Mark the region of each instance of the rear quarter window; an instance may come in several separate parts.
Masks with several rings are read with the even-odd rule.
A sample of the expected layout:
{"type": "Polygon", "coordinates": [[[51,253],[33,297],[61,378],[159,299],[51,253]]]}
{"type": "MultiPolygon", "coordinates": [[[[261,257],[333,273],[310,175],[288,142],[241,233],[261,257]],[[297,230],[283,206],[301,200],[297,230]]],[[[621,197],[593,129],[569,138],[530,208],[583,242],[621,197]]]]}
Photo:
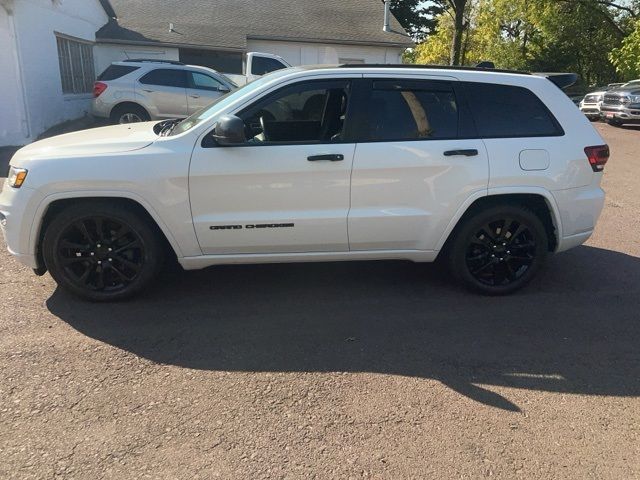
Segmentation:
{"type": "Polygon", "coordinates": [[[540,99],[531,91],[522,87],[486,83],[464,82],[464,88],[469,106],[476,125],[478,135],[483,138],[502,138],[525,137],[558,136],[564,135],[564,132],[556,119],[540,99]]]}
{"type": "Polygon", "coordinates": [[[139,67],[134,66],[114,65],[110,65],[105,71],[100,74],[97,78],[98,81],[106,81],[115,80],[124,76],[134,71],[139,69],[139,67]]]}

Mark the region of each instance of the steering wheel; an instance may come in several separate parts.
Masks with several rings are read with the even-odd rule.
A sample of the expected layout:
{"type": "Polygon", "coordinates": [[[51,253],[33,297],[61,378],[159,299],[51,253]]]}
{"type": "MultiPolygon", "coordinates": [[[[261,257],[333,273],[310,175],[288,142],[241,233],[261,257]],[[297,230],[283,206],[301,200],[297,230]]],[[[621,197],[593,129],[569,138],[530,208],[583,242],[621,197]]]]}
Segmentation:
{"type": "Polygon", "coordinates": [[[263,115],[264,116],[260,116],[259,120],[261,129],[262,129],[262,134],[265,142],[270,140],[269,139],[269,138],[266,127],[265,116],[263,115]]]}

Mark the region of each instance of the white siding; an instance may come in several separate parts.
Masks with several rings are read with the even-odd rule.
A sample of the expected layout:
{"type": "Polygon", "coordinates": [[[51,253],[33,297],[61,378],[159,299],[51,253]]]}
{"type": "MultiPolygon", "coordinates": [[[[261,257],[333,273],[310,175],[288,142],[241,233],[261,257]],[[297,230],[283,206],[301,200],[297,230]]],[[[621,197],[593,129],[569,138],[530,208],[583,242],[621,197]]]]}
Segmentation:
{"type": "MultiPolygon", "coordinates": [[[[22,71],[22,85],[26,98],[28,130],[25,140],[32,140],[47,129],[61,122],[81,117],[87,113],[90,106],[91,94],[63,95],[59,67],[56,37],[57,33],[91,42],[95,42],[95,32],[108,21],[107,16],[97,0],[21,0],[13,2],[14,8],[13,14],[16,34],[15,46],[20,59],[22,71]]],[[[0,88],[5,86],[3,78],[0,88]]]]}
{"type": "Polygon", "coordinates": [[[366,46],[331,44],[325,44],[279,41],[248,40],[248,50],[252,51],[276,54],[282,57],[294,66],[305,65],[330,64],[339,64],[341,59],[361,60],[365,63],[401,63],[401,56],[404,49],[399,47],[366,46]]]}
{"type": "Polygon", "coordinates": [[[97,44],[94,49],[94,56],[96,67],[96,73],[99,74],[105,70],[112,62],[138,58],[174,60],[179,60],[179,52],[177,48],[165,47],[151,47],[130,45],[110,44],[97,44]]]}
{"type": "MultiPolygon", "coordinates": [[[[25,143],[28,136],[26,114],[24,108],[23,97],[20,79],[19,66],[13,33],[12,19],[4,8],[0,6],[0,53],[0,133],[0,146],[7,145],[21,145],[25,143]]],[[[1,176],[7,172],[0,172],[1,176]]]]}

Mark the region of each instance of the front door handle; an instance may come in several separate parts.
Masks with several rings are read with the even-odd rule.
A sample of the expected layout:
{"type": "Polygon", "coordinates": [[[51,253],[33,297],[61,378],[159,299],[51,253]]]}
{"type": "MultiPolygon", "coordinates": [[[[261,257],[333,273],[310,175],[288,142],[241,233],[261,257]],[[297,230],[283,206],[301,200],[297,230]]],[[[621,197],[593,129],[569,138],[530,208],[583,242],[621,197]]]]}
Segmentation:
{"type": "Polygon", "coordinates": [[[473,156],[477,156],[479,153],[477,149],[461,149],[459,150],[454,150],[446,151],[444,152],[444,156],[466,156],[468,157],[473,156]]]}
{"type": "Polygon", "coordinates": [[[201,97],[198,95],[190,95],[190,97],[196,99],[201,97]]]}
{"type": "Polygon", "coordinates": [[[325,154],[321,155],[310,156],[306,159],[309,161],[343,161],[344,159],[344,155],[340,154],[325,154]]]}
{"type": "Polygon", "coordinates": [[[144,89],[142,90],[148,93],[152,93],[155,91],[148,89],[144,89]]]}

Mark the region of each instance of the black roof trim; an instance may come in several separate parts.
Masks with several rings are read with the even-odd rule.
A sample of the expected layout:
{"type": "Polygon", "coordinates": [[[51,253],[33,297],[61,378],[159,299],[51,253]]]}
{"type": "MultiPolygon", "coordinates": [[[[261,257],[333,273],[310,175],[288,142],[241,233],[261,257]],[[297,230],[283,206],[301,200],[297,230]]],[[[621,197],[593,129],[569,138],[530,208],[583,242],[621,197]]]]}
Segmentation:
{"type": "Polygon", "coordinates": [[[577,82],[579,78],[578,74],[574,73],[556,73],[543,72],[539,73],[534,73],[533,75],[545,77],[561,89],[567,88],[573,85],[577,82]]]}
{"type": "Polygon", "coordinates": [[[175,65],[181,65],[181,66],[185,65],[184,63],[177,61],[173,60],[155,59],[125,59],[127,60],[122,60],[123,62],[136,63],[161,63],[175,65]]]}
{"type": "Polygon", "coordinates": [[[344,64],[339,66],[339,68],[395,68],[418,69],[449,70],[474,71],[505,73],[527,75],[531,75],[531,73],[522,71],[501,69],[487,68],[480,67],[458,66],[428,65],[410,64],[344,64]]]}

